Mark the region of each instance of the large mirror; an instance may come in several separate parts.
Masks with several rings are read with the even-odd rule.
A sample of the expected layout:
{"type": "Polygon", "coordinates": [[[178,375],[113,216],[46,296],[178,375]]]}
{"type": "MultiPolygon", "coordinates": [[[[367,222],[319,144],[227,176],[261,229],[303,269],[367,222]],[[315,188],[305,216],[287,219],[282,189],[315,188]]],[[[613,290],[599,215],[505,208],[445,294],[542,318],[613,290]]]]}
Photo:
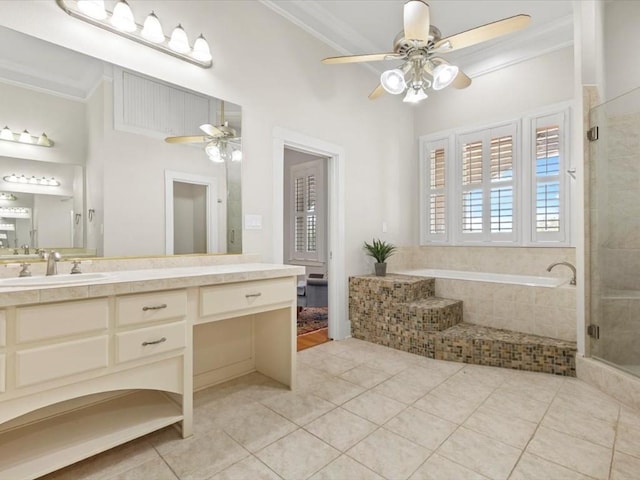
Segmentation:
{"type": "Polygon", "coordinates": [[[0,64],[0,214],[0,261],[13,261],[25,256],[35,257],[37,251],[55,249],[70,257],[91,256],[153,256],[170,254],[217,253],[242,253],[241,164],[241,110],[239,106],[121,68],[0,26],[0,44],[12,46],[3,50],[3,60],[0,64]],[[51,146],[40,137],[45,132],[51,146]],[[20,134],[29,131],[30,139],[20,134]]]}

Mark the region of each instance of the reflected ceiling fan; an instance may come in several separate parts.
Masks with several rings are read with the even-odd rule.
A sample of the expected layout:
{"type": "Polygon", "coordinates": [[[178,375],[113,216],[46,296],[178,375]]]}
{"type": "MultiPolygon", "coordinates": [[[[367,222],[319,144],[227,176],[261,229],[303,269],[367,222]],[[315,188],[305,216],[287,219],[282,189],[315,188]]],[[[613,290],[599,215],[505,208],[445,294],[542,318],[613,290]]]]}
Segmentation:
{"type": "Polygon", "coordinates": [[[228,154],[229,147],[231,147],[230,157],[232,161],[242,161],[242,155],[240,144],[241,137],[237,135],[236,130],[230,127],[224,117],[224,101],[221,101],[220,125],[215,126],[210,124],[204,124],[199,127],[205,135],[180,136],[166,137],[164,142],[171,143],[188,143],[205,143],[205,151],[212,162],[219,163],[224,163],[228,154]]]}
{"type": "Polygon", "coordinates": [[[393,46],[393,52],[372,54],[331,57],[321,60],[326,64],[334,64],[379,61],[384,60],[404,60],[401,66],[383,72],[380,78],[380,85],[371,92],[369,98],[373,100],[381,96],[385,91],[391,94],[398,95],[406,91],[404,102],[416,103],[426,98],[428,89],[440,90],[450,85],[459,89],[468,87],[472,80],[456,66],[451,64],[439,56],[484,42],[525,28],[530,23],[530,16],[523,14],[507,18],[443,38],[438,28],[430,23],[430,9],[428,4],[421,0],[409,0],[404,5],[404,29],[396,36],[393,46]]]}

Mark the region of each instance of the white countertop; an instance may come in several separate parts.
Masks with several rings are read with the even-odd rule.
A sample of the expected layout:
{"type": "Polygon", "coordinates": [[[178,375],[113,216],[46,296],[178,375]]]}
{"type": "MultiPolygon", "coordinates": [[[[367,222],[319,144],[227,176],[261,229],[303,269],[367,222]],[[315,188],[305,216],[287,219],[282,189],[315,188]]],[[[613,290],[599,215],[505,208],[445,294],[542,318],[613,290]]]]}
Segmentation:
{"type": "Polygon", "coordinates": [[[305,268],[299,266],[258,263],[241,263],[224,265],[189,267],[158,268],[139,270],[128,270],[105,272],[103,278],[93,279],[89,282],[83,282],[81,273],[76,276],[79,282],[47,285],[26,285],[6,287],[0,287],[0,307],[98,297],[123,294],[191,287],[215,284],[240,282],[301,275],[305,275],[305,268]]]}

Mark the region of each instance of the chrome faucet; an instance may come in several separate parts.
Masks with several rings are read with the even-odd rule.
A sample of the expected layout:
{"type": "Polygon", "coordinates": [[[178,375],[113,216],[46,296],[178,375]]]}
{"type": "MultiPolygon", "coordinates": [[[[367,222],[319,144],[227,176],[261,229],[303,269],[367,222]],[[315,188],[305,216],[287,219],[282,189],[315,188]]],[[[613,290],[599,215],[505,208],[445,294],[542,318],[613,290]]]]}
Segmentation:
{"type": "Polygon", "coordinates": [[[58,252],[52,250],[47,257],[47,261],[46,276],[57,275],[57,263],[61,258],[61,254],[58,252]]]}
{"type": "Polygon", "coordinates": [[[23,244],[25,245],[22,245],[23,250],[23,254],[28,255],[30,254],[30,248],[28,244],[23,244]]]}
{"type": "Polygon", "coordinates": [[[547,267],[547,271],[550,272],[555,266],[562,265],[569,267],[571,270],[573,275],[571,280],[570,281],[570,285],[576,285],[576,269],[571,263],[567,262],[556,262],[558,263],[554,263],[547,267]]]}

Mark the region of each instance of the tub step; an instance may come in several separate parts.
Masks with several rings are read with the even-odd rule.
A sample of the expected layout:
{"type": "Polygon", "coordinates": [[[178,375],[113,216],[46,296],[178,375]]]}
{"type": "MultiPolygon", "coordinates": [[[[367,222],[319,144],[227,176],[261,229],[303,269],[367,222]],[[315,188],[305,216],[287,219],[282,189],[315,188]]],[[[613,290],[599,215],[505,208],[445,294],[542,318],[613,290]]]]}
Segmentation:
{"type": "Polygon", "coordinates": [[[576,343],[567,341],[507,330],[488,327],[467,323],[460,323],[448,329],[432,335],[434,354],[436,359],[499,367],[568,376],[576,376],[575,363],[576,343]]]}
{"type": "Polygon", "coordinates": [[[461,322],[463,318],[463,314],[462,301],[458,300],[436,297],[435,296],[398,306],[401,314],[408,315],[409,320],[409,324],[413,325],[416,330],[428,332],[435,332],[447,329],[461,322]]]}

